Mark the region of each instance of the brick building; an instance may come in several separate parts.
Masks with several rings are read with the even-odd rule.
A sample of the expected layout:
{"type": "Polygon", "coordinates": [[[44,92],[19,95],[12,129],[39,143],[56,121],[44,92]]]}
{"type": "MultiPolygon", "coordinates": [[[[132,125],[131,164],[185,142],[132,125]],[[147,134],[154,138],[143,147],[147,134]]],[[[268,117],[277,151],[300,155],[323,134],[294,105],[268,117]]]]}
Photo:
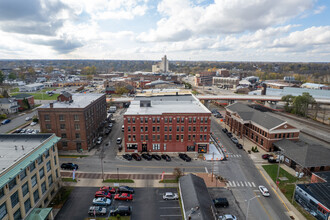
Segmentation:
{"type": "Polygon", "coordinates": [[[131,152],[135,151],[142,152],[193,152],[204,153],[208,152],[211,120],[211,113],[205,106],[200,103],[198,99],[190,94],[179,95],[178,92],[171,95],[167,94],[165,95],[160,93],[156,96],[148,95],[148,97],[138,96],[132,101],[130,106],[124,115],[125,139],[125,151],[131,152]]]}
{"type": "Polygon", "coordinates": [[[198,86],[212,86],[213,81],[213,77],[216,76],[216,72],[202,72],[200,73],[195,75],[195,85],[198,86]]]}
{"type": "Polygon", "coordinates": [[[299,130],[286,122],[263,112],[261,112],[241,103],[235,103],[231,105],[226,107],[225,123],[229,126],[229,130],[241,138],[243,135],[247,138],[253,142],[258,146],[268,151],[272,151],[277,150],[273,143],[283,139],[286,139],[295,141],[299,140],[299,130]]]}
{"type": "Polygon", "coordinates": [[[13,98],[15,98],[19,106],[19,110],[24,110],[24,106],[26,106],[26,103],[24,103],[24,99],[25,101],[26,99],[29,104],[31,108],[33,108],[35,104],[33,95],[29,94],[22,93],[20,94],[14,95],[13,98]]]}
{"type": "Polygon", "coordinates": [[[93,147],[99,131],[102,130],[103,123],[106,118],[106,96],[103,94],[82,94],[72,94],[72,101],[57,102],[48,104],[41,106],[38,110],[41,132],[48,133],[54,133],[62,139],[58,144],[58,148],[61,150],[75,150],[79,151],[82,149],[87,150],[93,147]]]}

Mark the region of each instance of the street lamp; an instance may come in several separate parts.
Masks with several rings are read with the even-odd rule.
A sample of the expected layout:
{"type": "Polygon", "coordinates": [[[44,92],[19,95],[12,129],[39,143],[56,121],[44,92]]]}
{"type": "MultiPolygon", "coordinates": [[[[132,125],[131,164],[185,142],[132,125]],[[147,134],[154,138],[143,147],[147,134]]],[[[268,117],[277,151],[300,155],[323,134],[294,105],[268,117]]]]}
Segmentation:
{"type": "MultiPolygon", "coordinates": [[[[249,209],[250,201],[256,198],[259,198],[261,196],[257,195],[252,198],[248,200],[247,212],[246,216],[246,220],[248,220],[249,209]]],[[[246,199],[245,201],[247,201],[246,199]]]]}

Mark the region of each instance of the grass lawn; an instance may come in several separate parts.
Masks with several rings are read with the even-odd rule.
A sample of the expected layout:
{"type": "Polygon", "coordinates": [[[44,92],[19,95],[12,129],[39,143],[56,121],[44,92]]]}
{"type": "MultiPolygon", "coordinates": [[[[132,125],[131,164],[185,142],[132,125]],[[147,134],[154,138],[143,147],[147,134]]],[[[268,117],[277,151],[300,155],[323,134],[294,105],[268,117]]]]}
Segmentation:
{"type": "MultiPolygon", "coordinates": [[[[55,94],[51,96],[47,95],[49,94],[43,93],[26,93],[32,95],[33,95],[35,100],[56,100],[59,95],[60,94],[55,94]]],[[[17,95],[22,93],[13,93],[10,95],[17,95]]]]}
{"type": "MultiPolygon", "coordinates": [[[[280,168],[279,177],[285,177],[289,179],[285,181],[282,181],[278,178],[279,183],[279,187],[282,193],[283,193],[290,203],[292,203],[292,199],[295,188],[295,183],[298,178],[293,176],[286,171],[284,169],[280,168]]],[[[274,182],[276,181],[278,167],[277,163],[273,165],[264,165],[262,166],[274,182]]],[[[311,214],[306,211],[298,204],[294,201],[293,204],[297,209],[299,211],[309,220],[315,220],[315,219],[311,214]]]]}
{"type": "Polygon", "coordinates": [[[74,188],[75,187],[62,187],[58,192],[50,203],[48,207],[59,208],[61,208],[65,202],[68,198],[70,194],[74,188]]]}
{"type": "Polygon", "coordinates": [[[102,182],[107,183],[134,183],[134,180],[130,179],[118,179],[120,180],[116,179],[107,179],[102,182]]]}
{"type": "Polygon", "coordinates": [[[117,217],[113,216],[109,217],[98,217],[94,218],[96,217],[85,218],[84,220],[90,220],[94,219],[99,220],[130,220],[130,216],[122,216],[118,219],[117,217]]]}
{"type": "Polygon", "coordinates": [[[174,179],[167,179],[159,181],[159,183],[178,183],[178,180],[174,179]]]}
{"type": "Polygon", "coordinates": [[[14,88],[9,91],[12,93],[19,92],[19,88],[14,88]]]}
{"type": "Polygon", "coordinates": [[[65,182],[77,182],[77,181],[75,178],[74,180],[70,177],[66,177],[68,178],[62,178],[62,181],[65,182]]]}

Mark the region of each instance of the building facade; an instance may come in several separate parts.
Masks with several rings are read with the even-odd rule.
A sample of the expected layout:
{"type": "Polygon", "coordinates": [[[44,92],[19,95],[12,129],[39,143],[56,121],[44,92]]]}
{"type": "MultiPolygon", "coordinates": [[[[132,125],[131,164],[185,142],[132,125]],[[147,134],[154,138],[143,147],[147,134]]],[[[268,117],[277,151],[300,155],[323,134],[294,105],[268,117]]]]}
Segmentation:
{"type": "Polygon", "coordinates": [[[213,81],[213,77],[216,76],[216,72],[202,72],[200,73],[195,75],[195,85],[198,86],[212,86],[213,81]]]}
{"type": "Polygon", "coordinates": [[[35,83],[33,84],[29,84],[19,87],[19,91],[22,92],[32,92],[40,90],[45,87],[44,86],[42,83],[35,83]]]}
{"type": "Polygon", "coordinates": [[[27,94],[21,93],[23,94],[19,94],[12,97],[15,98],[19,106],[19,110],[24,110],[27,106],[26,107],[27,103],[25,102],[29,102],[28,103],[31,109],[32,108],[33,108],[35,104],[33,95],[29,94],[27,94]]]}
{"type": "Polygon", "coordinates": [[[41,106],[38,110],[39,119],[41,132],[46,133],[53,133],[62,138],[57,147],[61,150],[76,150],[78,151],[91,149],[95,144],[98,134],[103,128],[103,123],[106,118],[106,96],[103,94],[83,94],[73,94],[70,102],[61,102],[59,101],[41,106]]]}
{"type": "Polygon", "coordinates": [[[18,106],[19,108],[17,101],[15,99],[11,98],[0,98],[0,114],[12,114],[18,112],[18,106]]]}
{"type": "Polygon", "coordinates": [[[167,60],[167,56],[165,55],[162,59],[162,61],[154,65],[152,65],[152,72],[165,72],[163,73],[169,72],[169,61],[167,60]]]}
{"type": "Polygon", "coordinates": [[[257,145],[267,151],[272,151],[276,150],[273,143],[283,139],[286,139],[295,141],[299,140],[299,130],[286,122],[272,116],[249,107],[247,105],[240,103],[235,103],[231,105],[226,107],[225,124],[230,127],[228,130],[236,135],[241,138],[244,136],[257,145]]]}
{"type": "Polygon", "coordinates": [[[165,95],[151,96],[150,93],[148,97],[139,96],[133,101],[124,116],[125,140],[125,152],[132,152],[193,152],[204,153],[208,152],[210,133],[211,117],[211,113],[205,106],[200,103],[198,99],[190,94],[188,95],[165,95]]]}
{"type": "Polygon", "coordinates": [[[213,85],[215,86],[219,86],[223,88],[236,88],[236,87],[239,83],[239,79],[237,78],[221,77],[213,77],[213,85]]]}
{"type": "Polygon", "coordinates": [[[229,77],[230,76],[230,72],[228,70],[224,69],[218,69],[217,71],[217,75],[221,77],[229,77]]]}
{"type": "MultiPolygon", "coordinates": [[[[1,168],[0,179],[0,219],[7,220],[7,219],[14,220],[26,219],[29,214],[36,208],[46,208],[60,187],[60,172],[57,148],[57,142],[61,139],[52,134],[0,134],[0,151],[2,156],[0,163],[1,168]]],[[[52,219],[52,213],[50,212],[48,218],[52,219]]]]}

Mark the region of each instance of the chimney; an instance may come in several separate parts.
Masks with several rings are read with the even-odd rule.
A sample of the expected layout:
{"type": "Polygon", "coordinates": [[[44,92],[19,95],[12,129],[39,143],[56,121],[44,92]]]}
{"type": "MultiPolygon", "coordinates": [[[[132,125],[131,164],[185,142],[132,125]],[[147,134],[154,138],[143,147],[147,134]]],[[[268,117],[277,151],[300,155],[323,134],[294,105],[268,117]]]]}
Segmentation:
{"type": "Polygon", "coordinates": [[[50,103],[50,108],[53,108],[53,102],[50,103]]]}
{"type": "Polygon", "coordinates": [[[15,150],[17,150],[17,146],[15,144],[15,150]]]}

